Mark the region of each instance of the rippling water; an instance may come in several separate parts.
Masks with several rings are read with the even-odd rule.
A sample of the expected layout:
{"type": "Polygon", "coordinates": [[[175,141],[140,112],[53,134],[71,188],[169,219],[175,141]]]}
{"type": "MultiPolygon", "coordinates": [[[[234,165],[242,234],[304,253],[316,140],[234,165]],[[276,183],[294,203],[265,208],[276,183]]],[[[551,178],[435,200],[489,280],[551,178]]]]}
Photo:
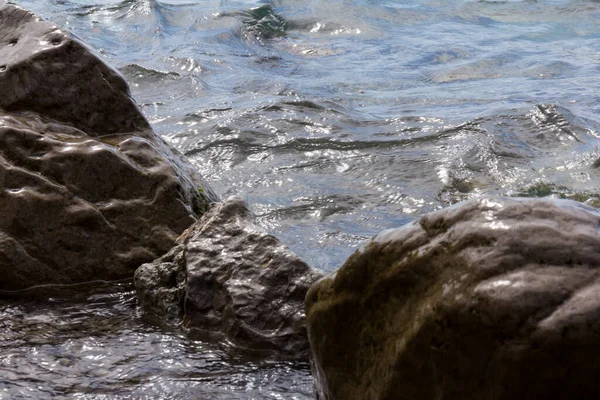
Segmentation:
{"type": "Polygon", "coordinates": [[[33,399],[56,398],[83,399],[283,399],[307,400],[312,398],[312,382],[307,364],[278,361],[266,361],[239,354],[224,345],[220,346],[189,340],[178,332],[143,322],[136,309],[135,295],[131,283],[104,284],[96,283],[63,289],[60,295],[37,294],[35,301],[0,302],[0,399],[33,399]]]}
{"type": "MultiPolygon", "coordinates": [[[[313,265],[326,271],[335,270],[360,242],[382,229],[401,225],[422,214],[470,197],[488,194],[567,197],[600,206],[599,170],[600,158],[598,79],[600,72],[600,2],[588,0],[471,1],[277,0],[269,1],[117,0],[22,0],[20,3],[73,32],[124,74],[135,97],[157,132],[190,158],[221,196],[240,195],[250,203],[260,223],[313,265]]],[[[310,398],[310,378],[304,365],[236,363],[227,352],[140,323],[130,289],[110,287],[89,307],[87,298],[64,302],[8,303],[0,308],[0,314],[9,336],[3,343],[0,393],[35,393],[68,391],[85,397],[88,389],[97,396],[211,398],[310,398]]]]}

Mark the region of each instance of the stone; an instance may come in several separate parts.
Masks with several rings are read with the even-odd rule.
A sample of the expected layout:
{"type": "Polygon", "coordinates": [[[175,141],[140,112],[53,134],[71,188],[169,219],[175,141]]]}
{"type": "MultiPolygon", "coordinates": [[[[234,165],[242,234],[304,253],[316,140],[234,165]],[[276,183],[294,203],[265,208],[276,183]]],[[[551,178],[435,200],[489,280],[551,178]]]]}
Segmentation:
{"type": "Polygon", "coordinates": [[[245,203],[241,199],[233,198],[226,202],[217,204],[179,238],[176,246],[167,254],[154,262],[143,265],[135,272],[135,284],[141,307],[147,316],[177,324],[181,322],[184,329],[193,336],[217,340],[227,340],[239,348],[297,358],[308,357],[308,341],[306,335],[304,300],[308,287],[323,275],[309,266],[276,239],[255,225],[252,216],[245,203]]]}
{"type": "Polygon", "coordinates": [[[51,23],[43,21],[34,14],[19,7],[0,0],[0,84],[2,91],[0,98],[0,109],[11,112],[33,112],[56,121],[65,122],[93,136],[135,131],[139,133],[146,132],[151,136],[150,127],[130,96],[128,88],[120,74],[102,62],[93,52],[51,23]]]}
{"type": "Polygon", "coordinates": [[[600,247],[600,211],[569,200],[501,198],[492,197],[473,200],[425,216],[407,226],[382,232],[351,256],[339,270],[314,284],[307,295],[307,326],[311,348],[312,365],[319,399],[410,400],[457,399],[465,400],[552,399],[594,399],[600,396],[600,247]]]}
{"type": "Polygon", "coordinates": [[[86,281],[131,278],[137,267],[162,255],[173,246],[177,237],[219,199],[189,163],[155,134],[131,98],[128,88],[121,76],[78,42],[52,24],[41,20],[30,12],[0,0],[0,139],[0,291],[5,294],[36,285],[77,283],[86,281]]]}

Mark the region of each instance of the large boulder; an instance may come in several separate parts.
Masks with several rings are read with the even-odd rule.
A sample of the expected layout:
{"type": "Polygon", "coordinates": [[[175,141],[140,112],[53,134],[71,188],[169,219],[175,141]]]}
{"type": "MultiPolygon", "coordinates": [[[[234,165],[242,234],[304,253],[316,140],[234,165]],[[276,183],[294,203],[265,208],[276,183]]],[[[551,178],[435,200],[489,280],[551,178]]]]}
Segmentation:
{"type": "Polygon", "coordinates": [[[135,284],[141,307],[147,315],[182,325],[191,335],[214,339],[225,339],[239,347],[294,357],[308,357],[304,305],[304,299],[310,285],[323,275],[311,268],[275,238],[254,225],[252,215],[243,201],[235,198],[216,205],[180,237],[176,246],[167,254],[154,262],[141,266],[135,273],[135,284]]]}
{"type": "Polygon", "coordinates": [[[600,214],[597,210],[574,202],[541,199],[481,198],[430,214],[402,228],[382,232],[356,253],[334,274],[323,279],[312,287],[307,296],[307,323],[319,398],[340,400],[459,399],[463,400],[554,399],[600,399],[600,214]]]}
{"type": "Polygon", "coordinates": [[[121,76],[78,42],[52,24],[42,21],[30,12],[0,0],[0,210],[0,292],[14,291],[38,284],[64,284],[101,279],[105,280],[132,277],[136,267],[163,254],[172,247],[177,237],[218,199],[190,164],[155,135],[131,98],[127,86],[121,76]]]}
{"type": "Polygon", "coordinates": [[[67,123],[93,136],[127,132],[149,132],[149,125],[130,96],[126,83],[117,72],[105,64],[81,43],[77,41],[51,23],[43,21],[32,13],[19,7],[0,0],[0,85],[2,92],[0,99],[0,109],[12,112],[33,112],[53,120],[67,123]]]}

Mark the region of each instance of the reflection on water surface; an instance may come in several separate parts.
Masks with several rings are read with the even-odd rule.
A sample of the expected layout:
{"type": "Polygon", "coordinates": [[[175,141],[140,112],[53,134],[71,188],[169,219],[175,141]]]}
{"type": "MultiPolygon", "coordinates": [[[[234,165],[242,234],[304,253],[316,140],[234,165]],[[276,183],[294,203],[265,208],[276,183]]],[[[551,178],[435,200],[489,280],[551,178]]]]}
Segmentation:
{"type": "Polygon", "coordinates": [[[278,361],[263,361],[234,352],[229,348],[187,339],[177,331],[146,323],[138,313],[132,283],[78,285],[76,290],[65,288],[59,293],[29,301],[0,301],[0,399],[32,398],[134,399],[312,399],[312,381],[307,364],[278,361]]]}

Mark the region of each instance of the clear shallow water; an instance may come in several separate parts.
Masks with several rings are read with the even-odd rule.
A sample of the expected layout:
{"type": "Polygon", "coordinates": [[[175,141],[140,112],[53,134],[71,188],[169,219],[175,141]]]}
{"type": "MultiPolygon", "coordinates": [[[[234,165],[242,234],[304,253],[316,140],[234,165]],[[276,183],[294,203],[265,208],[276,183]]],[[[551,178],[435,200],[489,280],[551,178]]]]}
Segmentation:
{"type": "Polygon", "coordinates": [[[43,399],[47,398],[92,399],[282,399],[306,400],[312,399],[312,381],[307,363],[259,360],[233,351],[228,347],[189,340],[178,332],[144,322],[136,309],[135,294],[131,283],[105,284],[97,283],[74,288],[64,288],[59,296],[47,294],[30,301],[0,301],[0,399],[43,399]]]}
{"type": "MultiPolygon", "coordinates": [[[[260,223],[313,265],[326,271],[334,271],[361,242],[379,231],[404,224],[422,214],[471,197],[489,194],[568,197],[600,205],[599,170],[593,165],[600,156],[598,81],[600,70],[600,2],[587,0],[511,1],[457,1],[277,0],[273,1],[115,0],[23,0],[18,3],[70,30],[121,71],[130,84],[133,94],[158,133],[190,158],[221,196],[242,195],[251,205],[260,223]]],[[[121,352],[119,338],[132,345],[126,367],[136,368],[152,335],[165,335],[177,357],[201,364],[203,351],[190,351],[191,344],[173,333],[152,330],[130,315],[135,308],[129,296],[129,309],[121,314],[129,323],[118,329],[104,351],[121,352]]],[[[125,386],[132,397],[159,397],[196,388],[195,379],[170,380],[156,370],[125,386]]],[[[310,393],[310,380],[305,369],[276,364],[270,371],[289,386],[289,393],[310,393]]],[[[46,350],[51,355],[72,339],[70,335],[93,330],[93,321],[62,332],[46,350]]],[[[86,376],[92,365],[78,349],[76,378],[89,383],[112,381],[86,376]]],[[[1,320],[16,321],[13,311],[28,316],[27,305],[9,304],[0,310],[1,320]]],[[[233,385],[232,398],[278,398],[233,385]]],[[[23,359],[21,379],[35,376],[37,359],[23,359]]],[[[63,310],[45,304],[50,326],[61,323],[63,310]]],[[[237,368],[232,361],[230,374],[205,386],[223,389],[237,368]]],[[[24,351],[21,344],[6,347],[12,351],[24,351]]],[[[28,329],[8,328],[9,335],[28,329]]]]}

